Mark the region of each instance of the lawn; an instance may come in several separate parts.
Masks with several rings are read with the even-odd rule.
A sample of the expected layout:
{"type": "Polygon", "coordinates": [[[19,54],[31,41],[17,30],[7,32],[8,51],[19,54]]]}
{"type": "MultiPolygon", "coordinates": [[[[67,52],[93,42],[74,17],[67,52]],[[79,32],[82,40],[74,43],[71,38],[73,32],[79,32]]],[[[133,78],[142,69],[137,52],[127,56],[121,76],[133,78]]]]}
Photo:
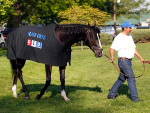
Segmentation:
{"type": "MultiPolygon", "coordinates": [[[[46,112],[53,113],[148,113],[150,110],[150,95],[149,97],[150,89],[150,70],[149,72],[150,64],[145,64],[146,69],[142,77],[136,79],[137,87],[140,99],[145,100],[142,102],[131,102],[127,84],[126,81],[119,90],[117,96],[117,100],[108,100],[107,97],[109,90],[118,77],[118,73],[114,66],[104,56],[100,58],[95,58],[94,53],[89,49],[86,46],[82,52],[79,47],[72,47],[72,53],[71,66],[66,66],[66,91],[67,95],[70,100],[69,102],[64,101],[60,94],[60,88],[59,67],[53,67],[51,84],[41,99],[42,100],[35,100],[35,97],[40,91],[43,87],[45,83],[45,68],[44,64],[42,64],[30,61],[27,61],[23,69],[23,74],[24,80],[29,92],[30,100],[24,100],[24,95],[20,81],[18,78],[17,88],[17,92],[19,97],[17,99],[13,98],[11,89],[12,87],[13,78],[12,77],[10,64],[6,57],[7,50],[0,48],[0,108],[0,113],[48,113],[46,112]]],[[[150,60],[150,43],[145,43],[143,44],[136,44],[138,50],[145,60],[150,60]]],[[[133,68],[135,76],[139,76],[143,70],[142,64],[141,64],[139,59],[135,56],[133,60],[133,68]]],[[[110,45],[104,46],[103,44],[104,53],[109,54],[109,49],[110,45]]],[[[115,52],[115,62],[117,65],[117,55],[115,52]]]]}

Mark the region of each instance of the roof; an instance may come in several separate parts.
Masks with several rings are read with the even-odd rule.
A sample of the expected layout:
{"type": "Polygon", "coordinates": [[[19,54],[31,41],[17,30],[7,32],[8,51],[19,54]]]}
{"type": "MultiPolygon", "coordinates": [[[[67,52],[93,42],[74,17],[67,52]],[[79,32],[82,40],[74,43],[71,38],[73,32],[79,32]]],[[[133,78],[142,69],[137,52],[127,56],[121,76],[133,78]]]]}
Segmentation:
{"type": "MultiPolygon", "coordinates": [[[[147,19],[150,19],[150,15],[148,14],[144,14],[146,15],[142,15],[142,17],[138,19],[130,19],[123,17],[117,18],[116,23],[116,25],[121,25],[124,21],[128,21],[132,24],[134,24],[134,25],[139,23],[140,22],[147,22],[147,19]]],[[[114,25],[114,20],[106,22],[107,25],[114,25]]]]}

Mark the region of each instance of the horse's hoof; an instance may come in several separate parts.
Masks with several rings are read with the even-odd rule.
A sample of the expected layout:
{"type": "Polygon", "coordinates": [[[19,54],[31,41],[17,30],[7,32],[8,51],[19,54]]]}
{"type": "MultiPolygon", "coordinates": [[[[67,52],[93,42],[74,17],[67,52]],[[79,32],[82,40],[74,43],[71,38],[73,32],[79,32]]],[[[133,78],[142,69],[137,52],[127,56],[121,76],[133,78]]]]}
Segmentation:
{"type": "Polygon", "coordinates": [[[71,100],[69,99],[65,99],[65,101],[69,102],[71,100]]]}
{"type": "Polygon", "coordinates": [[[70,99],[65,96],[61,96],[63,97],[65,101],[70,101],[70,99]]]}
{"type": "Polygon", "coordinates": [[[13,91],[13,96],[14,98],[18,98],[18,96],[16,92],[17,91],[13,91]]]}
{"type": "Polygon", "coordinates": [[[12,97],[17,98],[18,98],[18,95],[15,95],[12,97]]]}
{"type": "Polygon", "coordinates": [[[38,95],[34,98],[37,100],[40,100],[41,97],[38,95]]]}
{"type": "Polygon", "coordinates": [[[30,100],[30,97],[24,97],[25,100],[30,100]]]}

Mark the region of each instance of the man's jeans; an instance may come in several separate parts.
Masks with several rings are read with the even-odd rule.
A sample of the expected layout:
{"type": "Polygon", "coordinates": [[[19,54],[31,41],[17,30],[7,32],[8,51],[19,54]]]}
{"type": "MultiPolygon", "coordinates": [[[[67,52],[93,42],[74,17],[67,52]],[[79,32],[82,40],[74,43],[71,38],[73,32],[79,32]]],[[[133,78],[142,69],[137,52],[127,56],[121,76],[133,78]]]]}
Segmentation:
{"type": "MultiPolygon", "coordinates": [[[[137,98],[138,98],[138,93],[137,91],[135,78],[125,77],[124,75],[120,74],[117,80],[114,84],[110,90],[109,94],[108,95],[108,96],[115,97],[117,92],[120,87],[125,81],[127,79],[129,90],[131,95],[131,99],[134,100],[137,98]]],[[[126,75],[134,77],[134,75],[131,65],[132,67],[132,63],[131,60],[123,59],[118,59],[118,65],[122,73],[124,73],[126,75]]]]}

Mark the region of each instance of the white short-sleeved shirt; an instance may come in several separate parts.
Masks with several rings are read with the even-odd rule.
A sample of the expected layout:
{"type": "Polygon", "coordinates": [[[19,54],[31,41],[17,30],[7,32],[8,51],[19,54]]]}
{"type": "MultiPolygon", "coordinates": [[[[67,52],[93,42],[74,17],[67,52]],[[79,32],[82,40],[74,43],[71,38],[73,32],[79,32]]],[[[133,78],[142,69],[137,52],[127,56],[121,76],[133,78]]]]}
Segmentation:
{"type": "Polygon", "coordinates": [[[117,35],[114,40],[110,48],[115,49],[113,50],[118,51],[118,55],[119,59],[121,57],[129,58],[129,59],[134,57],[135,50],[136,46],[133,40],[131,35],[127,36],[122,33],[121,33],[117,35]]]}

